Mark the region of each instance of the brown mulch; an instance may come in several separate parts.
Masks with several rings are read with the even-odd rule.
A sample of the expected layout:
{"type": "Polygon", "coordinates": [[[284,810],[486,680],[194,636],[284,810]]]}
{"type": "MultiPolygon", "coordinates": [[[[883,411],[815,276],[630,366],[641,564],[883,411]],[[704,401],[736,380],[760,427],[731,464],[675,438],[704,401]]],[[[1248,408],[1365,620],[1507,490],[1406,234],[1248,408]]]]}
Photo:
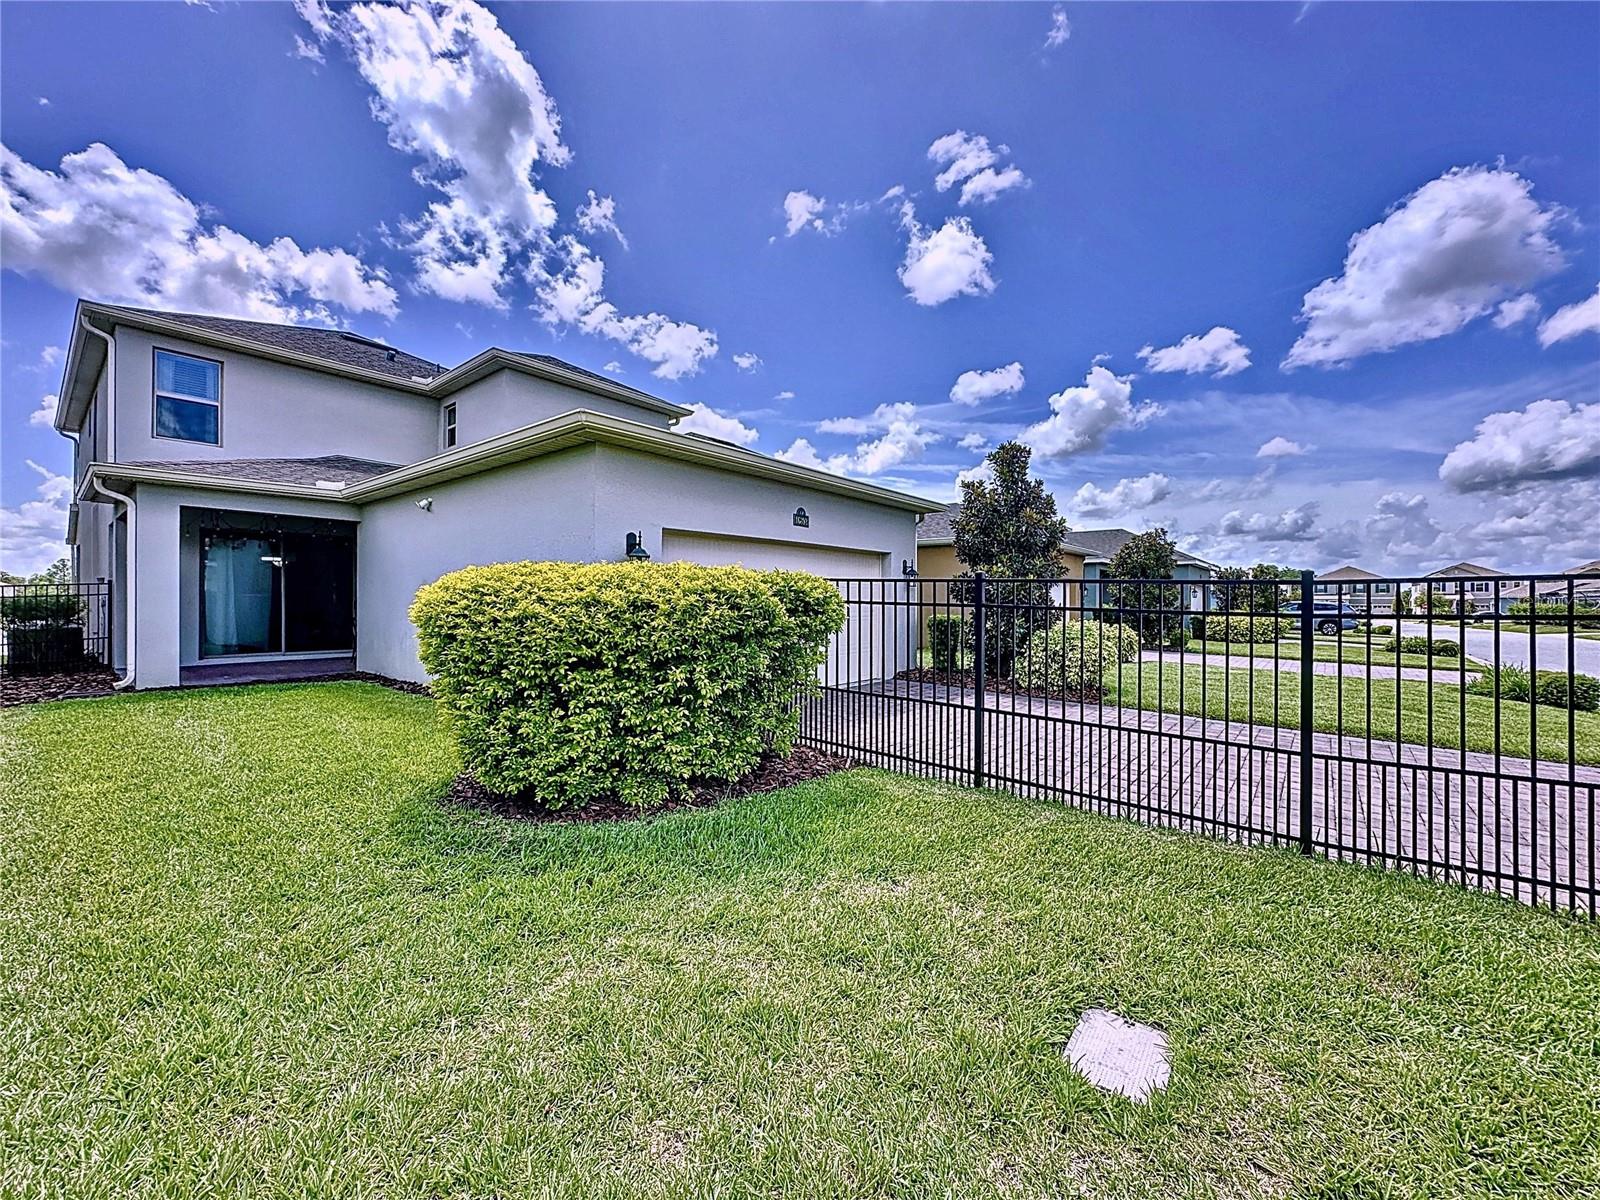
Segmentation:
{"type": "Polygon", "coordinates": [[[324,682],[347,681],[368,682],[406,694],[427,696],[432,694],[429,684],[397,679],[370,672],[354,671],[315,677],[298,682],[320,683],[324,682]]]}
{"type": "Polygon", "coordinates": [[[94,696],[110,694],[112,684],[118,676],[111,669],[95,664],[77,670],[35,675],[28,674],[14,675],[8,674],[0,678],[0,707],[9,707],[62,699],[71,696],[94,696]]]}
{"type": "Polygon", "coordinates": [[[694,808],[709,808],[736,797],[785,788],[852,768],[857,764],[848,759],[797,745],[787,756],[766,755],[754,771],[736,781],[692,784],[691,797],[643,811],[615,799],[597,801],[580,808],[551,810],[543,806],[532,792],[507,797],[491,792],[465,771],[454,779],[445,801],[450,804],[503,817],[536,822],[565,823],[615,822],[651,818],[666,812],[694,808]]]}
{"type": "MultiPolygon", "coordinates": [[[[1046,689],[1028,688],[1011,679],[985,677],[985,691],[1031,698],[1090,702],[1100,699],[1102,692],[1091,690],[1080,693],[1065,689],[1046,689]]],[[[972,672],[943,670],[928,668],[913,668],[900,671],[896,679],[972,690],[975,682],[972,672]]]]}

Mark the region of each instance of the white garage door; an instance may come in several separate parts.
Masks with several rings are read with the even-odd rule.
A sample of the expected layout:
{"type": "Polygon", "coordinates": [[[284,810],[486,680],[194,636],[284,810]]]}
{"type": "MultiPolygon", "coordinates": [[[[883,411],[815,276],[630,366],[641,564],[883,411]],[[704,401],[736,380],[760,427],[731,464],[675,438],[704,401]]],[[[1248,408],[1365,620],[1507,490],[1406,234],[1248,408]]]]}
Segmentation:
{"type": "Polygon", "coordinates": [[[662,540],[662,560],[667,561],[686,561],[709,565],[741,565],[753,568],[803,570],[831,578],[882,578],[885,573],[886,555],[867,552],[684,531],[664,530],[662,540]]]}
{"type": "MultiPolygon", "coordinates": [[[[833,687],[854,687],[893,676],[898,670],[915,664],[918,629],[914,605],[887,603],[884,584],[870,589],[843,583],[849,636],[835,638],[818,676],[819,682],[833,687]]],[[[667,561],[687,561],[708,565],[741,565],[754,568],[804,570],[832,579],[882,579],[886,575],[888,555],[867,552],[682,531],[664,530],[661,557],[667,561]]]]}

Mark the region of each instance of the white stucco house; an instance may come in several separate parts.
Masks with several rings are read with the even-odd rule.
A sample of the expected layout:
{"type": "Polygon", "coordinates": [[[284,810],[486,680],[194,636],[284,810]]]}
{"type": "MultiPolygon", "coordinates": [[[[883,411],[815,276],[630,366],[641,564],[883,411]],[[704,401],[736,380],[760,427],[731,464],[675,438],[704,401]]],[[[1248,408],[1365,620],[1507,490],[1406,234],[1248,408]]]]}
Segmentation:
{"type": "Polygon", "coordinates": [[[424,678],[407,610],[418,587],[461,566],[526,559],[601,561],[629,557],[806,569],[833,576],[896,578],[915,561],[919,516],[943,506],[871,484],[789,464],[722,441],[672,428],[690,410],[546,356],[489,349],[449,369],[353,333],[79,302],[66,362],[55,427],[76,443],[69,535],[76,578],[111,585],[112,656],[126,686],[143,688],[357,669],[413,681],[424,678]]]}

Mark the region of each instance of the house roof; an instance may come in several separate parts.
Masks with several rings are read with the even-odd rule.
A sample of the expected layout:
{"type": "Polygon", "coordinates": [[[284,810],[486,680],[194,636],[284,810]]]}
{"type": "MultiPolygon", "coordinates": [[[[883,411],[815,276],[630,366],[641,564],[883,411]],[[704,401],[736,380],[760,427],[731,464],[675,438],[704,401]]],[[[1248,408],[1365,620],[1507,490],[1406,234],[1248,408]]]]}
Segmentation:
{"type": "Polygon", "coordinates": [[[1567,569],[1563,574],[1585,574],[1600,573],[1600,559],[1596,559],[1567,569]]]}
{"type": "Polygon", "coordinates": [[[105,352],[102,339],[85,335],[83,321],[97,321],[104,331],[119,324],[372,383],[439,400],[499,370],[509,369],[675,418],[687,417],[692,409],[649,394],[549,355],[513,352],[492,346],[451,369],[348,331],[103,304],[80,300],[60,388],[55,427],[62,432],[80,429],[105,352]]]}
{"type": "Polygon", "coordinates": [[[339,329],[264,322],[114,305],[101,305],[107,312],[132,317],[157,317],[204,333],[221,334],[341,365],[358,368],[397,379],[426,381],[444,373],[444,366],[389,346],[377,340],[339,329]]]}
{"type": "Polygon", "coordinates": [[[1425,578],[1484,577],[1503,577],[1504,573],[1495,569],[1479,564],[1467,562],[1461,562],[1439,569],[1428,574],[1425,578]]]}
{"type": "Polygon", "coordinates": [[[314,487],[324,483],[347,485],[371,479],[397,469],[398,465],[340,455],[304,458],[271,458],[216,460],[146,460],[119,464],[128,467],[271,484],[285,484],[314,487]]]}
{"type": "Polygon", "coordinates": [[[1318,575],[1314,578],[1320,582],[1347,581],[1368,581],[1379,580],[1383,577],[1351,564],[1343,566],[1318,575]]]}
{"type": "MultiPolygon", "coordinates": [[[[1064,551],[1092,560],[1108,560],[1135,535],[1132,531],[1121,529],[1071,530],[1061,544],[1064,551]]],[[[953,524],[963,508],[959,502],[927,515],[918,527],[917,538],[919,545],[935,546],[953,544],[954,538],[953,524]]],[[[1175,555],[1177,563],[1215,569],[1214,564],[1179,550],[1175,555]]]]}
{"type": "Polygon", "coordinates": [[[193,462],[92,463],[78,489],[77,499],[93,498],[105,481],[113,481],[296,497],[361,504],[538,457],[585,443],[603,443],[739,474],[781,482],[918,513],[936,511],[938,504],[873,484],[782,461],[733,445],[581,408],[407,465],[397,467],[334,456],[343,468],[324,467],[331,459],[232,460],[232,471],[205,471],[222,464],[193,462]],[[328,479],[329,469],[349,474],[349,479],[328,479]],[[340,488],[317,487],[319,480],[344,483],[340,488]],[[387,469],[357,478],[362,471],[380,467],[387,469]]]}

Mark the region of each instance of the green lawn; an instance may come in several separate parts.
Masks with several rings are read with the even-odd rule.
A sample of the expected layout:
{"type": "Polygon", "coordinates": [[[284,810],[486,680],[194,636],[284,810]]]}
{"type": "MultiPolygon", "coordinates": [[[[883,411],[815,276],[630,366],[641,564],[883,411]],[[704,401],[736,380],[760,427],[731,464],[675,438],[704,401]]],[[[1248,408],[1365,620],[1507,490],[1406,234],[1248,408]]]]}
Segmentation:
{"type": "MultiPolygon", "coordinates": [[[[1569,632],[1564,623],[1546,622],[1538,626],[1540,636],[1558,636],[1565,638],[1569,632]]],[[[1527,634],[1530,628],[1527,623],[1519,623],[1504,622],[1497,626],[1504,633],[1527,634]]],[[[1573,636],[1579,639],[1590,640],[1600,640],[1600,629],[1586,628],[1575,626],[1573,636]]],[[[1493,632],[1497,625],[1490,623],[1479,623],[1468,626],[1472,629],[1488,632],[1493,632]]]]}
{"type": "MultiPolygon", "coordinates": [[[[1312,657],[1315,662],[1339,662],[1390,667],[1432,668],[1435,672],[1460,671],[1460,660],[1418,654],[1385,652],[1383,648],[1388,636],[1375,636],[1369,649],[1364,639],[1359,641],[1319,638],[1314,643],[1312,657]]],[[[1270,670],[1274,652],[1272,644],[1248,644],[1211,641],[1190,641],[1183,654],[1197,653],[1251,657],[1270,670]]],[[[1300,651],[1298,640],[1280,642],[1277,653],[1280,660],[1298,661],[1300,651]]],[[[1469,657],[1466,662],[1469,671],[1478,664],[1469,657]]],[[[1176,651],[1167,650],[1162,654],[1175,657],[1176,651]]]]}
{"type": "Polygon", "coordinates": [[[445,809],[436,801],[456,767],[426,701],[357,683],[129,696],[0,712],[0,1195],[21,1197],[1072,1196],[1580,1196],[1600,1190],[1599,934],[1594,926],[1423,881],[1169,834],[1053,806],[866,772],[629,825],[537,826],[445,809]],[[1064,1064],[1059,1049],[1081,1010],[1099,1004],[1165,1028],[1174,1046],[1173,1086],[1146,1109],[1096,1092],[1064,1064]]]}
{"type": "MultiPolygon", "coordinates": [[[[1223,718],[1297,729],[1299,722],[1299,672],[1219,668],[1170,661],[1162,663],[1131,663],[1106,673],[1106,702],[1140,708],[1223,718]]],[[[1453,749],[1461,746],[1461,689],[1456,685],[1390,678],[1370,681],[1371,734],[1375,739],[1396,740],[1396,711],[1398,698],[1400,741],[1428,743],[1431,689],[1432,744],[1453,749]]],[[[1368,730],[1369,682],[1362,677],[1313,676],[1314,729],[1323,732],[1365,737],[1368,730]]],[[[1528,757],[1532,748],[1530,705],[1502,700],[1499,748],[1507,756],[1528,757]]],[[[1565,762],[1568,752],[1568,711],[1550,706],[1537,706],[1538,757],[1565,762]]],[[[1493,752],[1496,745],[1494,698],[1467,694],[1466,701],[1466,749],[1493,752]]],[[[1573,713],[1576,762],[1600,766],[1600,712],[1573,713]]]]}

